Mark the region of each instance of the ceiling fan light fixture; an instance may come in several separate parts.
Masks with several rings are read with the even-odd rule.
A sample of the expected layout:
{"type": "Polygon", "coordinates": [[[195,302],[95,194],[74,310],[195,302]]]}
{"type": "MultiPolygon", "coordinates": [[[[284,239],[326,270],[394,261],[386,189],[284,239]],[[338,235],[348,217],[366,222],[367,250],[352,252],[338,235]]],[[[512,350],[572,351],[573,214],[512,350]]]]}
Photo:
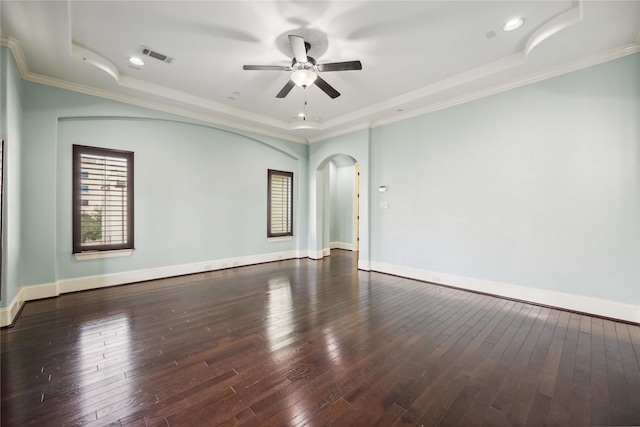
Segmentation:
{"type": "Polygon", "coordinates": [[[317,78],[317,74],[313,71],[308,69],[300,69],[295,71],[291,74],[290,78],[297,86],[302,87],[307,87],[314,83],[317,78]]]}

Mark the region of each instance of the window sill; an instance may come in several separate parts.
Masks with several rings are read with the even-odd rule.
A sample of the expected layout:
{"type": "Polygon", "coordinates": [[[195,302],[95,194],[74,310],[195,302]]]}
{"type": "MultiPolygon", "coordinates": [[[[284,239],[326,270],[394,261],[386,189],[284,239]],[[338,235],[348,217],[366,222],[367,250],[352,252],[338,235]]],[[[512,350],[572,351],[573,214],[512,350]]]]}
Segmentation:
{"type": "Polygon", "coordinates": [[[100,259],[118,257],[122,257],[129,256],[133,253],[133,249],[125,249],[121,250],[97,251],[95,251],[78,253],[74,254],[76,260],[85,260],[100,259]]]}
{"type": "Polygon", "coordinates": [[[286,241],[290,241],[292,240],[292,236],[283,236],[281,237],[270,237],[266,240],[269,242],[275,242],[286,241]]]}

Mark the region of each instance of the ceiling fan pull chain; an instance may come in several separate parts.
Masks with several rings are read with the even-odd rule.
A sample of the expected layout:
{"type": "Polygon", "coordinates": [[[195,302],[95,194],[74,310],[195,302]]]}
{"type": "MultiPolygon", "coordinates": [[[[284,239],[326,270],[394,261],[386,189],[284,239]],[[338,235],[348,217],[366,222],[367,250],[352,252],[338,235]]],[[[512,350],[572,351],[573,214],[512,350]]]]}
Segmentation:
{"type": "Polygon", "coordinates": [[[307,100],[306,97],[306,85],[303,89],[303,98],[304,102],[303,111],[303,121],[306,121],[307,114],[306,113],[307,100]]]}

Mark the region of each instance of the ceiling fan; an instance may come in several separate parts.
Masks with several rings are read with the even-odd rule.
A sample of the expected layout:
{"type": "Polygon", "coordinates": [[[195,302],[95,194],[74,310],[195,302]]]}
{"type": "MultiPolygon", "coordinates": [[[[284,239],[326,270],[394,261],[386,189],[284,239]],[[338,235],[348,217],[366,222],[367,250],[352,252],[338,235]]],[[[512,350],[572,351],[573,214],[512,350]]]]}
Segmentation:
{"type": "Polygon", "coordinates": [[[333,99],[338,97],[341,94],[317,74],[318,72],[333,71],[358,70],[362,70],[362,65],[360,61],[352,61],[321,64],[317,64],[315,59],[306,55],[310,48],[310,44],[304,41],[303,37],[293,35],[289,35],[288,38],[294,55],[291,66],[251,65],[244,65],[243,70],[261,70],[284,71],[293,71],[290,76],[289,80],[276,96],[278,98],[285,98],[295,85],[305,88],[313,84],[318,87],[333,99]]]}

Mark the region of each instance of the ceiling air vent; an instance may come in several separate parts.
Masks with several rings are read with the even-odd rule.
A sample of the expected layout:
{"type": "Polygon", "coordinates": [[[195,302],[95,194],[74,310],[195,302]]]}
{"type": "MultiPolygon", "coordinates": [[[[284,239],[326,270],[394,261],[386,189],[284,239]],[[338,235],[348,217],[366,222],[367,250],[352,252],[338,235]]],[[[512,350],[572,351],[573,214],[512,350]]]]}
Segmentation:
{"type": "Polygon", "coordinates": [[[149,48],[145,46],[140,47],[140,53],[144,55],[158,60],[166,63],[170,64],[173,62],[174,58],[172,58],[166,55],[160,53],[149,48]]]}

